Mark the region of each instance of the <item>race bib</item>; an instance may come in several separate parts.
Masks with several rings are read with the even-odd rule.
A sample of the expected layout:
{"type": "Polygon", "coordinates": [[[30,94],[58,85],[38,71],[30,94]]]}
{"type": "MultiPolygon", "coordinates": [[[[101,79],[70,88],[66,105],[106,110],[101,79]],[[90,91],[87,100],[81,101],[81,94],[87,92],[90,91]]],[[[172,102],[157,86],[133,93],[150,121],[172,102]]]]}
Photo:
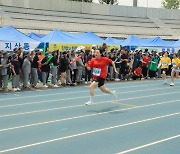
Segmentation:
{"type": "Polygon", "coordinates": [[[101,72],[101,69],[99,68],[93,68],[93,75],[98,76],[100,76],[101,72]]]}
{"type": "Polygon", "coordinates": [[[163,61],[162,66],[167,66],[167,64],[168,63],[164,62],[163,61]]]}
{"type": "Polygon", "coordinates": [[[174,62],[171,64],[174,66],[176,66],[176,63],[174,62]]]}

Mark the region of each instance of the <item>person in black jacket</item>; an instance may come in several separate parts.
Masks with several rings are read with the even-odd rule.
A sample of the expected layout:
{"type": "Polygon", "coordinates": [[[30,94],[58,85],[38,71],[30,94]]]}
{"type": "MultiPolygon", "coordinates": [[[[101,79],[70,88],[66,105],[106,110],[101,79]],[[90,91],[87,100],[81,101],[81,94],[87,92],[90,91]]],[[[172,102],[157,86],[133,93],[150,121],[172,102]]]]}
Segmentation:
{"type": "Polygon", "coordinates": [[[32,87],[37,88],[38,78],[38,67],[40,62],[38,56],[37,52],[39,51],[34,52],[36,51],[32,51],[31,54],[31,81],[32,87]]]}
{"type": "Polygon", "coordinates": [[[66,82],[66,72],[70,64],[70,63],[67,56],[67,52],[63,52],[63,56],[60,60],[60,65],[59,69],[61,76],[61,85],[64,86],[66,85],[65,80],[66,82]]]}
{"type": "Polygon", "coordinates": [[[48,78],[50,70],[50,63],[46,61],[48,61],[48,57],[49,55],[47,52],[46,54],[42,61],[41,62],[41,68],[42,74],[43,86],[44,88],[48,88],[47,82],[48,82],[47,78],[48,78]]]}
{"type": "Polygon", "coordinates": [[[52,69],[51,68],[52,73],[52,77],[51,82],[54,88],[55,86],[56,88],[60,86],[57,85],[57,77],[59,62],[60,54],[58,50],[55,51],[54,50],[52,56],[53,54],[53,58],[51,59],[52,69]]]}

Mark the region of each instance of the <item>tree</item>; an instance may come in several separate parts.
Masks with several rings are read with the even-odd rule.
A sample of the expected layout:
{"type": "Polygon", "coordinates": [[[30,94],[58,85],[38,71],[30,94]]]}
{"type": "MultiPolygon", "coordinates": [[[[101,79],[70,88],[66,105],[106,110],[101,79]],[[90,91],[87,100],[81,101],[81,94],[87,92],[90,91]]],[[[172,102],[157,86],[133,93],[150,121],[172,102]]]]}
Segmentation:
{"type": "Polygon", "coordinates": [[[167,9],[178,9],[180,6],[180,0],[164,0],[162,3],[163,7],[167,9]]]}
{"type": "Polygon", "coordinates": [[[102,4],[106,3],[104,4],[117,5],[118,4],[117,0],[100,0],[98,1],[102,4]]]}

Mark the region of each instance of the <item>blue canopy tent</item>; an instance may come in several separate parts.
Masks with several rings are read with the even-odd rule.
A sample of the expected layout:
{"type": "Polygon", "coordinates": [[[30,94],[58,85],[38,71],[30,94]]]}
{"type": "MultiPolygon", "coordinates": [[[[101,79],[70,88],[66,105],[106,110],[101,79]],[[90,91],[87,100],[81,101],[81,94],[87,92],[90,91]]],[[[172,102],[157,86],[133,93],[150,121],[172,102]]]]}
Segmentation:
{"type": "Polygon", "coordinates": [[[175,41],[167,41],[163,40],[159,37],[154,37],[156,38],[148,39],[147,42],[144,42],[143,46],[150,47],[164,47],[165,48],[172,47],[172,46],[174,42],[175,41]]]}
{"type": "Polygon", "coordinates": [[[27,36],[33,39],[38,41],[43,37],[46,35],[35,33],[32,32],[32,33],[27,34],[27,36]]]}
{"type": "Polygon", "coordinates": [[[77,38],[74,37],[69,35],[66,33],[59,30],[53,30],[53,31],[41,38],[40,41],[44,43],[69,43],[73,44],[75,43],[79,43],[77,39],[77,38]]]}
{"type": "Polygon", "coordinates": [[[63,32],[66,34],[77,39],[79,42],[79,43],[84,44],[101,44],[105,42],[107,42],[92,32],[80,33],[73,33],[63,32]]]}
{"type": "Polygon", "coordinates": [[[5,26],[7,27],[0,28],[0,41],[13,42],[37,42],[39,41],[30,38],[13,27],[11,26],[5,26]]]}
{"type": "Polygon", "coordinates": [[[36,40],[30,38],[13,27],[11,26],[5,26],[7,27],[0,28],[0,49],[3,50],[7,51],[11,51],[15,48],[22,47],[25,49],[23,50],[35,49],[33,48],[37,47],[40,42],[36,40]]]}
{"type": "Polygon", "coordinates": [[[176,41],[171,45],[175,48],[180,48],[180,40],[176,41]]]}
{"type": "Polygon", "coordinates": [[[120,45],[124,40],[115,39],[115,38],[108,37],[108,39],[107,37],[105,41],[109,44],[111,44],[120,45]]]}
{"type": "Polygon", "coordinates": [[[141,44],[140,39],[134,36],[129,36],[127,39],[121,42],[121,46],[141,46],[141,44]]]}

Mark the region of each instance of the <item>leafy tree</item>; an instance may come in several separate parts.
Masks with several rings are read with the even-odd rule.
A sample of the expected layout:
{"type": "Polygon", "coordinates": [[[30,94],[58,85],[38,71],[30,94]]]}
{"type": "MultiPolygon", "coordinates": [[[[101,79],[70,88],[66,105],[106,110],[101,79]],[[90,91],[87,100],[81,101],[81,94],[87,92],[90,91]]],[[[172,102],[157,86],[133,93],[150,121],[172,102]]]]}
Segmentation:
{"type": "Polygon", "coordinates": [[[112,5],[116,4],[117,5],[118,4],[117,0],[99,0],[99,2],[103,4],[103,3],[112,5]]]}
{"type": "Polygon", "coordinates": [[[180,6],[180,0],[164,0],[162,3],[163,7],[167,9],[178,9],[180,6]]]}

